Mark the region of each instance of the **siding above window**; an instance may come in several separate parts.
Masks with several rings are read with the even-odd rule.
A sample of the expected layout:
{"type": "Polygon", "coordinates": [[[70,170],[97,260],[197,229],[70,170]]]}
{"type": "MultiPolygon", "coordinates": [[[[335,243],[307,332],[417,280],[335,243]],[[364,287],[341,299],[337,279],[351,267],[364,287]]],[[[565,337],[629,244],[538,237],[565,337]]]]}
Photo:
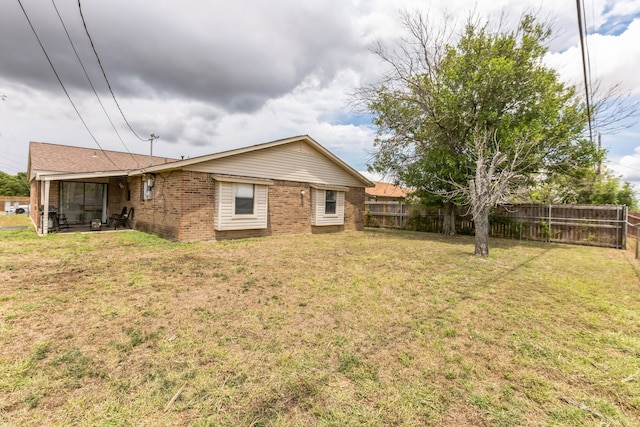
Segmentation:
{"type": "Polygon", "coordinates": [[[274,185],[274,181],[270,179],[257,178],[253,177],[247,177],[230,175],[214,174],[212,176],[215,181],[223,182],[240,183],[256,184],[265,185],[274,185]]]}
{"type": "Polygon", "coordinates": [[[350,190],[350,188],[348,187],[341,186],[335,185],[315,184],[310,184],[310,187],[315,189],[322,190],[333,190],[341,192],[346,192],[350,190]]]}

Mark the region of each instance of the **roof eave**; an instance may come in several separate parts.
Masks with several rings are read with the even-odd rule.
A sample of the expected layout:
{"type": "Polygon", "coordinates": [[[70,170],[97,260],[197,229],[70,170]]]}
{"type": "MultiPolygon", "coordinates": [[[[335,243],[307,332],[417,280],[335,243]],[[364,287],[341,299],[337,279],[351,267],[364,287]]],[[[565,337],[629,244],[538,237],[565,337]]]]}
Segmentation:
{"type": "Polygon", "coordinates": [[[126,176],[128,175],[127,171],[109,171],[107,172],[95,172],[73,173],[47,172],[35,172],[34,174],[36,181],[57,181],[68,180],[87,179],[104,178],[122,176],[126,176]]]}

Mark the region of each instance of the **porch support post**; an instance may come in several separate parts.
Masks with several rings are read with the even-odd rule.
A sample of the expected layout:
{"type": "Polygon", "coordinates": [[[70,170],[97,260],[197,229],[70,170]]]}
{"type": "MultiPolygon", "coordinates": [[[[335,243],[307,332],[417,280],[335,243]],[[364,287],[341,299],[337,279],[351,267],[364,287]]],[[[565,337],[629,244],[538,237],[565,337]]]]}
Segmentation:
{"type": "Polygon", "coordinates": [[[43,211],[41,217],[41,221],[42,221],[41,225],[42,235],[46,235],[48,234],[49,202],[50,181],[45,179],[43,189],[43,211]]]}

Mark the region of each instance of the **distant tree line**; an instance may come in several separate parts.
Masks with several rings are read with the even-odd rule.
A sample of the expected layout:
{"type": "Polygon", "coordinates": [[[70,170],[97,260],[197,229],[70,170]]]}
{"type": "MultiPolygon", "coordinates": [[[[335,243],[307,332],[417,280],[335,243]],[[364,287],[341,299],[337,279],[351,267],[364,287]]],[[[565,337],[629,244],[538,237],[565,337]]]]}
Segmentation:
{"type": "Polygon", "coordinates": [[[15,175],[10,175],[4,172],[0,171],[0,196],[9,196],[28,197],[30,193],[30,188],[26,173],[27,172],[19,172],[15,175]]]}
{"type": "Polygon", "coordinates": [[[606,204],[621,205],[626,205],[630,210],[634,211],[638,209],[638,200],[633,187],[629,182],[623,181],[606,168],[599,175],[594,168],[584,167],[586,168],[578,168],[561,175],[557,175],[526,190],[522,196],[514,198],[516,202],[529,203],[556,204],[589,204],[602,205],[606,204]]]}

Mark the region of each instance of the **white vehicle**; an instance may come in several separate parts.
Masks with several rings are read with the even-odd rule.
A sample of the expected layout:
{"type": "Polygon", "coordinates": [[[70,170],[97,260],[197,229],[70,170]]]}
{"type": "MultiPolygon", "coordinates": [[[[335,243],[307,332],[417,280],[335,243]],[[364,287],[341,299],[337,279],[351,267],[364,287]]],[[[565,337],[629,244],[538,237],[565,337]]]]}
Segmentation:
{"type": "Polygon", "coordinates": [[[20,214],[23,213],[28,213],[29,211],[29,205],[21,205],[17,206],[13,205],[11,207],[10,205],[7,212],[12,213],[20,214]]]}

